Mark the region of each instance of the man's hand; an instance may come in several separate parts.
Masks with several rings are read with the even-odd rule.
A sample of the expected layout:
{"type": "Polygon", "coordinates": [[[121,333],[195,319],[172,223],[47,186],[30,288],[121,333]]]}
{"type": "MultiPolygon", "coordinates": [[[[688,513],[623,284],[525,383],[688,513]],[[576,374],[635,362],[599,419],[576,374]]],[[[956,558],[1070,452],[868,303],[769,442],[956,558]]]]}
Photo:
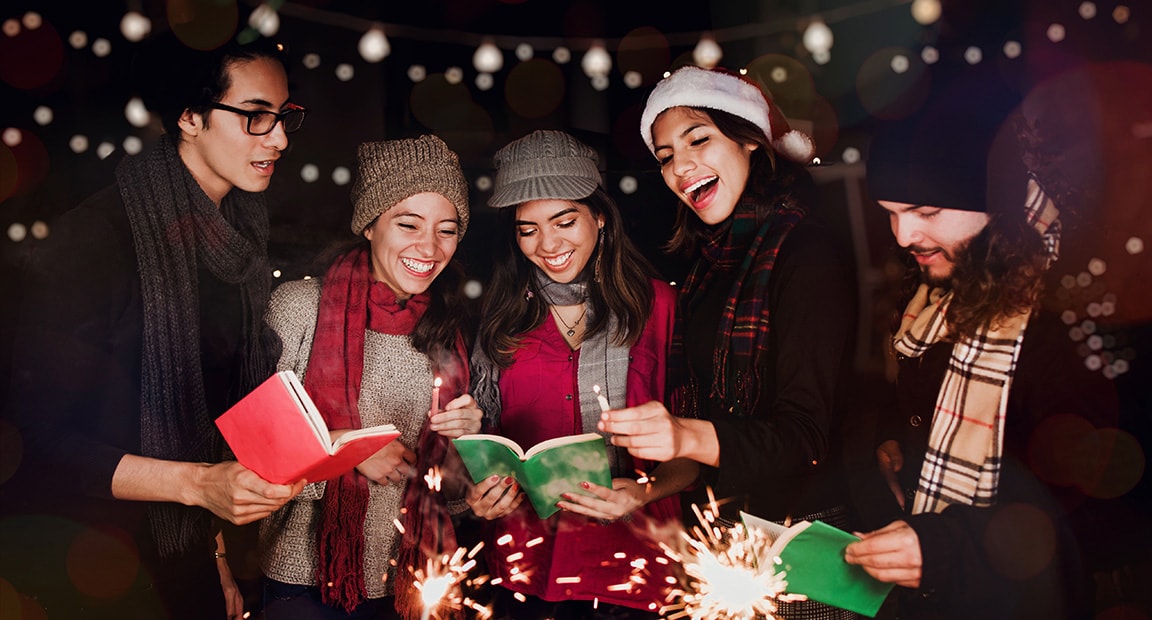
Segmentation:
{"type": "Polygon", "coordinates": [[[250,523],[270,515],[299,493],[306,482],[302,480],[290,485],[272,484],[237,462],[227,461],[222,463],[199,466],[193,478],[193,500],[189,503],[206,508],[219,517],[237,525],[250,523]]]}
{"type": "Polygon", "coordinates": [[[921,551],[917,534],[905,521],[896,521],[880,529],[866,534],[858,534],[862,539],[847,546],[845,553],[845,562],[859,565],[869,574],[880,581],[914,589],[919,588],[922,575],[922,562],[921,551]]]}
{"type": "Polygon", "coordinates": [[[594,498],[580,493],[564,493],[565,500],[557,503],[560,509],[597,519],[612,521],[630,514],[645,503],[646,487],[629,478],[615,478],[613,482],[613,488],[608,488],[589,482],[581,483],[584,489],[594,494],[594,498]]]}

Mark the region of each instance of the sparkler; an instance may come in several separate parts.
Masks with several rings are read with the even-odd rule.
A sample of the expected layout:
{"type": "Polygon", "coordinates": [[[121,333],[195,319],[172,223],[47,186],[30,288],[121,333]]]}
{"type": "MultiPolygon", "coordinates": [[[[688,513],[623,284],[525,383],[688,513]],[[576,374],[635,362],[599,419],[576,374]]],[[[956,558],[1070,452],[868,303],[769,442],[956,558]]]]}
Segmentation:
{"type": "Polygon", "coordinates": [[[774,562],[761,562],[772,542],[764,533],[756,531],[749,533],[742,527],[721,528],[717,523],[719,512],[709,490],[709,507],[702,511],[697,505],[692,507],[701,525],[692,527],[692,533],[681,531],[682,549],[678,551],[661,542],[667,557],[681,565],[684,575],[680,584],[670,577],[669,582],[674,586],[665,599],[668,603],[659,612],[670,620],[689,618],[693,620],[715,619],[722,620],[740,620],[758,617],[773,620],[780,601],[804,600],[803,596],[783,594],[787,584],[784,573],[775,571],[774,562]]]}
{"type": "Polygon", "coordinates": [[[487,575],[471,579],[467,579],[468,573],[478,564],[474,558],[483,546],[482,541],[470,550],[460,546],[451,556],[444,554],[436,561],[429,558],[424,569],[412,569],[414,577],[413,585],[419,590],[422,604],[421,620],[430,620],[435,617],[438,609],[457,609],[468,608],[475,612],[475,617],[483,620],[491,617],[491,610],[463,595],[460,584],[479,585],[487,581],[487,575]]]}

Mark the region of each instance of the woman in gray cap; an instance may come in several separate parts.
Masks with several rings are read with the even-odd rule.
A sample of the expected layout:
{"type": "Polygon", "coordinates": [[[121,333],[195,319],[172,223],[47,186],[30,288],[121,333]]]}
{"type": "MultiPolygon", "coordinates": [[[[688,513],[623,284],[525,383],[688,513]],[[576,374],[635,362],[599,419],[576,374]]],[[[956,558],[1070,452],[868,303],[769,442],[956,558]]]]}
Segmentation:
{"type": "MultiPolygon", "coordinates": [[[[594,385],[611,404],[626,406],[664,398],[665,360],[676,295],[668,285],[654,278],[654,271],[626,236],[620,212],[603,187],[595,150],[560,131],[537,131],[502,148],[496,155],[496,187],[488,204],[501,208],[498,250],[473,359],[474,389],[488,427],[526,447],[557,437],[595,431],[601,412],[594,385]]],[[[676,493],[695,477],[695,465],[687,460],[659,465],[646,485],[637,481],[637,471],[651,471],[652,463],[633,459],[624,451],[608,447],[613,479],[612,489],[586,482],[587,495],[568,494],[558,513],[541,520],[511,478],[492,477],[477,483],[467,498],[475,514],[488,520],[484,528],[490,575],[504,579],[496,597],[496,615],[514,618],[652,618],[664,595],[663,565],[654,561],[663,552],[645,533],[644,523],[678,518],[676,493]],[[647,582],[622,591],[639,560],[648,563],[647,582]]]]}
{"type": "Polygon", "coordinates": [[[267,620],[313,618],[386,618],[419,616],[421,610],[408,568],[425,566],[417,551],[452,553],[457,548],[443,497],[451,492],[447,474],[445,493],[430,493],[426,484],[407,482],[444,463],[448,438],[479,431],[482,415],[471,396],[464,394],[469,383],[467,357],[461,332],[462,278],[452,258],[469,222],[467,186],[456,155],[437,137],[363,143],[358,150],[358,176],[352,190],[354,210],[350,229],[362,242],[335,260],[323,278],[287,282],[274,292],[267,318],[284,343],[277,370],[295,370],[336,438],[349,429],[392,423],[402,435],[342,478],[311,482],[298,497],[262,523],[262,569],[266,577],[265,612],[267,620]],[[440,408],[432,397],[436,377],[444,381],[440,408]],[[402,531],[392,524],[402,518],[402,531]]]}

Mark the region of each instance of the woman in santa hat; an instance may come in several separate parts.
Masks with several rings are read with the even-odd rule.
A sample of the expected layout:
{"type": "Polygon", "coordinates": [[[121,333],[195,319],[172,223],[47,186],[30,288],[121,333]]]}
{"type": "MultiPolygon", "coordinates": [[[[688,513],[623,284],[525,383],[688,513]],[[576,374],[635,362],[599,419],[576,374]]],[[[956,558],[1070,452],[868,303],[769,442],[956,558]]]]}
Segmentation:
{"type": "MultiPolygon", "coordinates": [[[[684,456],[703,464],[697,493],[681,493],[684,500],[701,504],[709,487],[722,502],[720,517],[736,521],[739,509],[778,522],[816,519],[847,529],[846,495],[839,457],[837,395],[847,360],[855,310],[855,294],[836,237],[822,224],[810,199],[813,182],[805,168],[815,151],[810,137],[789,127],[781,112],[757,85],[731,72],[688,67],[677,70],[654,87],[642,115],[641,134],[659,164],[663,180],[679,200],[675,231],[668,247],[695,259],[680,293],[670,363],[677,386],[669,403],[653,402],[604,414],[599,426],[636,457],[661,461],[684,456]]],[[[854,614],[809,601],[782,604],[778,618],[852,618],[854,614]]]]}

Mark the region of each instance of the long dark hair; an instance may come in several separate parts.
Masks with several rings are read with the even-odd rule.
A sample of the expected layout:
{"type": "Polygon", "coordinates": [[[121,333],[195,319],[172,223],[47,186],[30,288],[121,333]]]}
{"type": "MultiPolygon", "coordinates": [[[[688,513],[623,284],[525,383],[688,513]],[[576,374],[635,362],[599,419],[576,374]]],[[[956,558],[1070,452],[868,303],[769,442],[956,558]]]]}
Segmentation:
{"type": "MultiPolygon", "coordinates": [[[[751,152],[748,182],[741,197],[751,194],[757,197],[757,221],[762,222],[783,202],[809,204],[813,187],[811,176],[803,166],[785,158],[776,156],[772,147],[762,130],[750,121],[723,111],[691,107],[691,111],[709,119],[723,135],[741,145],[756,144],[760,147],[751,152]]],[[[669,252],[692,257],[711,227],[699,219],[686,204],[679,203],[673,236],[665,247],[669,252]]]]}
{"type": "MultiPolygon", "coordinates": [[[[1019,214],[993,213],[987,226],[956,252],[954,268],[948,285],[954,296],[944,315],[957,336],[973,337],[979,327],[991,324],[1000,319],[1029,312],[1038,307],[1044,288],[1044,278],[1048,257],[1041,235],[1025,221],[1021,205],[1019,214]]],[[[906,279],[905,297],[909,299],[922,280],[921,270],[905,251],[909,266],[906,279]]]]}
{"type": "MultiPolygon", "coordinates": [[[[618,326],[617,333],[610,335],[617,344],[630,346],[637,341],[647,320],[654,298],[654,293],[649,278],[655,277],[655,270],[626,235],[621,214],[613,199],[599,186],[591,195],[576,202],[587,207],[594,217],[604,217],[603,235],[598,249],[600,281],[596,283],[593,273],[598,258],[591,258],[584,270],[588,282],[589,302],[596,318],[586,326],[585,339],[608,328],[609,315],[615,315],[618,326]]],[[[548,315],[547,303],[536,289],[533,273],[536,268],[522,253],[516,240],[515,207],[504,207],[498,214],[500,234],[491,278],[483,307],[478,344],[497,365],[504,368],[510,365],[522,335],[538,326],[548,315]],[[528,290],[533,294],[526,299],[528,290]]]]}

